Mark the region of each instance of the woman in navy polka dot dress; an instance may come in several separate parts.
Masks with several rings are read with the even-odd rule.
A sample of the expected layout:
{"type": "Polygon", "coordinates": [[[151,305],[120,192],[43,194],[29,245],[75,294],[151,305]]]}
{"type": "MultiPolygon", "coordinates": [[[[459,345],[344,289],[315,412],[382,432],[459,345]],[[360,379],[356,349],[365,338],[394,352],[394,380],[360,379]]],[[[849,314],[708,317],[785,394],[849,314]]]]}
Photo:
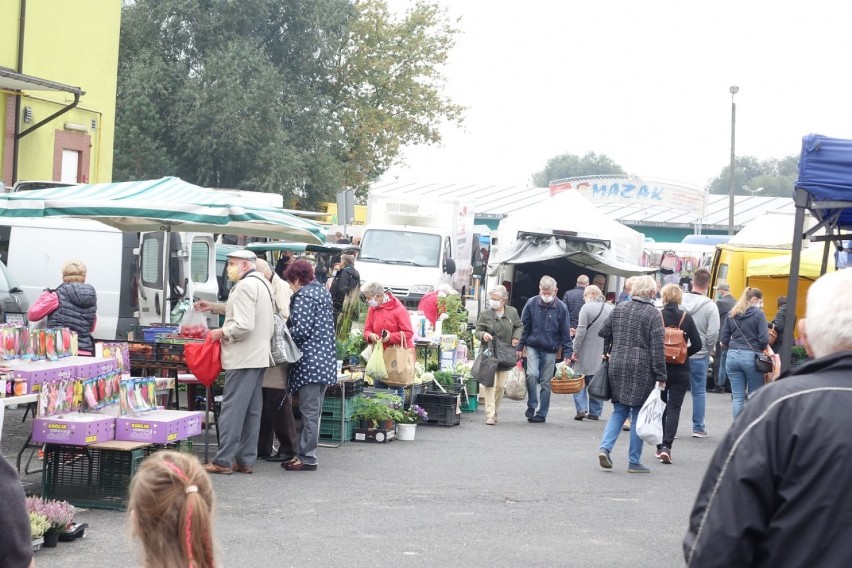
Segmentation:
{"type": "Polygon", "coordinates": [[[292,471],[313,471],[317,469],[316,450],[319,438],[319,428],[324,394],[328,385],[335,383],[337,379],[332,298],[326,287],[315,280],[313,266],[303,258],[290,263],[284,274],[284,279],[288,281],[293,291],[291,298],[289,328],[292,337],[302,353],[302,358],[290,367],[289,392],[294,393],[298,392],[301,417],[301,430],[297,443],[297,455],[289,461],[282,463],[284,469],[292,471]]]}

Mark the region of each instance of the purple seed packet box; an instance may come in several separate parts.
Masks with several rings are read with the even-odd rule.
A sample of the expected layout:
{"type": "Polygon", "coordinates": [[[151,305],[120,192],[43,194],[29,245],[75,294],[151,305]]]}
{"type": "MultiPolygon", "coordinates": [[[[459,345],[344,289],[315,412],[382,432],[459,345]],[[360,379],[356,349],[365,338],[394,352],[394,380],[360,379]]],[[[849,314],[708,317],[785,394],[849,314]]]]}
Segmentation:
{"type": "Polygon", "coordinates": [[[72,412],[60,415],[38,418],[34,419],[32,438],[33,442],[56,444],[76,445],[81,446],[115,439],[116,425],[116,418],[97,414],[72,412]]]}
{"type": "Polygon", "coordinates": [[[121,416],[116,421],[116,440],[127,441],[145,442],[159,444],[166,444],[186,439],[201,433],[203,412],[197,411],[155,410],[135,416],[121,416]]]}

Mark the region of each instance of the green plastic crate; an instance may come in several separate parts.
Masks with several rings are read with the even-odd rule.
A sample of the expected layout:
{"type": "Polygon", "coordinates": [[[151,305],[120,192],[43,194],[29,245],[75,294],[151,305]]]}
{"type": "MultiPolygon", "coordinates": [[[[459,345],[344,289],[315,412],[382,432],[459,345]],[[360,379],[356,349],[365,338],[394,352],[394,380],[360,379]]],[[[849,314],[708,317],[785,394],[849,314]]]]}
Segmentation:
{"type": "Polygon", "coordinates": [[[356,421],[350,419],[345,421],[344,426],[344,439],[341,441],[341,424],[339,419],[328,419],[324,416],[320,423],[320,429],[319,440],[325,442],[334,442],[332,443],[347,442],[352,440],[354,429],[355,431],[356,421]]]}
{"type": "MultiPolygon", "coordinates": [[[[344,399],[340,398],[330,398],[326,397],[323,402],[322,413],[323,421],[327,418],[339,421],[343,416],[342,412],[344,399]]],[[[346,405],[346,419],[351,419],[356,407],[356,403],[357,397],[353,397],[345,399],[346,405]]]]}
{"type": "Polygon", "coordinates": [[[42,496],[46,499],[65,500],[77,507],[116,510],[126,510],[130,482],[144,459],[144,448],[129,450],[112,450],[75,446],[47,444],[45,448],[44,463],[42,478],[42,496]]]}

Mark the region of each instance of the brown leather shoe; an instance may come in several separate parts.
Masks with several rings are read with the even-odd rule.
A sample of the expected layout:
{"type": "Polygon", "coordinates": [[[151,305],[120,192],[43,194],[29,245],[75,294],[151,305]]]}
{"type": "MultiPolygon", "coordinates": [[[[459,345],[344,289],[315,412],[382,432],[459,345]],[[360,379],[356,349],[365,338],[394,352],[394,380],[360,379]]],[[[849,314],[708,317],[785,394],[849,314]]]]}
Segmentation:
{"type": "Polygon", "coordinates": [[[316,471],[318,466],[315,464],[306,464],[302,462],[297,458],[294,458],[292,461],[281,463],[281,467],[289,471],[316,471]]]}
{"type": "Polygon", "coordinates": [[[233,472],[247,474],[252,474],[253,472],[253,467],[251,466],[246,466],[235,464],[234,463],[233,468],[232,467],[233,472]]]}
{"type": "Polygon", "coordinates": [[[232,469],[212,462],[204,466],[205,471],[211,474],[218,474],[229,475],[233,473],[232,469]]]}

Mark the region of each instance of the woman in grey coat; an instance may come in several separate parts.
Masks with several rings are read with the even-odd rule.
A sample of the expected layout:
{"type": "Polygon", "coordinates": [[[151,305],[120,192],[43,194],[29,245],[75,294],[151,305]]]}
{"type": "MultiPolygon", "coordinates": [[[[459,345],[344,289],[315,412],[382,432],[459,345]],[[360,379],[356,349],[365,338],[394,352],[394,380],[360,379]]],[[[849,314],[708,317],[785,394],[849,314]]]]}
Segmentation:
{"type": "Polygon", "coordinates": [[[585,303],[579,311],[578,322],[574,339],[574,351],[572,359],[575,363],[573,368],[577,373],[585,375],[585,385],[582,391],[573,395],[576,412],[575,420],[582,420],[586,418],[593,420],[598,420],[602,413],[604,402],[588,397],[587,387],[594,374],[601,365],[604,341],[598,334],[604,323],[608,318],[614,307],[606,302],[601,290],[596,285],[588,285],[584,291],[583,298],[585,303]]]}
{"type": "Polygon", "coordinates": [[[656,283],[650,276],[640,276],[634,281],[630,301],[616,306],[599,333],[611,347],[609,358],[609,375],[612,391],[613,413],[606,426],[600,446],[599,459],[602,468],[612,469],[610,453],[627,418],[631,418],[628,473],[647,473],[651,470],[640,463],[643,443],[636,433],[636,424],[639,411],[657,382],[664,388],[666,380],[666,370],[663,344],[664,328],[661,314],[654,306],[656,283]]]}

